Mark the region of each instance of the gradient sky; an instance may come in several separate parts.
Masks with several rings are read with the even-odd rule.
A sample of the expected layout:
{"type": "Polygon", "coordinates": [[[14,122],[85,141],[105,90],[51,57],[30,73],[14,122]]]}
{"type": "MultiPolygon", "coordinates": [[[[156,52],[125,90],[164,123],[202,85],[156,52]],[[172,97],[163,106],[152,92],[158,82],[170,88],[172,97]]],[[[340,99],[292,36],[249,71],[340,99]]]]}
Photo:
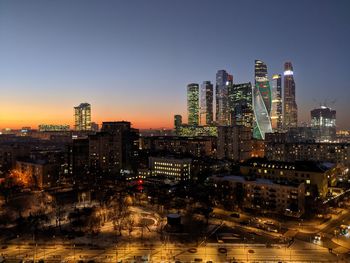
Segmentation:
{"type": "Polygon", "coordinates": [[[235,83],[253,81],[254,59],[260,59],[267,63],[269,74],[282,73],[284,61],[293,61],[295,76],[299,121],[309,121],[310,110],[325,100],[336,100],[334,107],[337,111],[338,127],[350,129],[349,115],[350,109],[350,51],[350,0],[287,1],[235,0],[226,1],[182,0],[172,1],[160,0],[92,1],[86,0],[34,1],[0,0],[0,128],[30,126],[36,128],[39,123],[73,123],[73,107],[83,102],[92,103],[92,120],[100,123],[106,120],[130,120],[136,128],[172,127],[173,114],[183,114],[186,120],[186,85],[191,82],[214,81],[217,69],[225,69],[233,75],[235,83]]]}

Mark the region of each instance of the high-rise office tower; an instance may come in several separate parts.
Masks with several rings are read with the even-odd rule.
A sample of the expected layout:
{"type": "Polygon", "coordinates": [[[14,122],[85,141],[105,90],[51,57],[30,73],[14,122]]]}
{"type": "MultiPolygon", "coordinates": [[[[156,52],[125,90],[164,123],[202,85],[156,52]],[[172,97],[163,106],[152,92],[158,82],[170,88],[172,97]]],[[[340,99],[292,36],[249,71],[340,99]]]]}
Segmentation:
{"type": "Polygon", "coordinates": [[[91,130],[91,105],[88,103],[82,103],[78,106],[74,107],[74,109],[75,115],[74,113],[75,119],[75,130],[82,131],[86,131],[91,130]]]}
{"type": "Polygon", "coordinates": [[[188,120],[188,124],[191,125],[198,125],[199,123],[199,85],[196,83],[191,83],[187,85],[187,104],[188,120]]]}
{"type": "Polygon", "coordinates": [[[228,87],[232,86],[233,84],[233,76],[229,74],[224,70],[219,70],[216,75],[216,123],[219,125],[229,125],[230,119],[229,115],[228,94],[228,87]]]}
{"type": "Polygon", "coordinates": [[[271,113],[271,90],[268,78],[267,67],[265,63],[259,60],[255,60],[255,85],[253,89],[253,106],[255,119],[254,128],[253,134],[254,138],[261,139],[265,139],[265,133],[272,132],[270,113],[271,113]]]}
{"type": "Polygon", "coordinates": [[[176,133],[179,131],[182,124],[182,116],[180,115],[174,115],[174,126],[176,133]]]}
{"type": "Polygon", "coordinates": [[[201,96],[200,105],[200,124],[203,125],[211,125],[213,122],[213,86],[211,82],[209,81],[204,81],[201,85],[201,91],[200,98],[201,96]]]}
{"type": "Polygon", "coordinates": [[[314,109],[311,112],[311,127],[316,128],[317,134],[317,138],[322,141],[326,140],[331,141],[335,139],[336,135],[336,111],[329,108],[325,106],[321,106],[320,108],[314,109]]]}
{"type": "Polygon", "coordinates": [[[282,131],[283,127],[283,120],[282,95],[281,80],[281,76],[280,74],[276,74],[272,76],[272,100],[271,119],[272,129],[275,131],[282,131]]]}
{"type": "Polygon", "coordinates": [[[242,125],[246,127],[252,128],[253,126],[254,114],[252,102],[252,86],[250,82],[248,83],[235,84],[228,88],[229,105],[230,119],[230,125],[242,125]]]}
{"type": "Polygon", "coordinates": [[[298,123],[298,111],[296,102],[295,91],[295,84],[293,74],[293,70],[292,63],[287,61],[284,65],[284,116],[283,121],[285,130],[286,129],[288,129],[292,127],[297,127],[298,123]]]}

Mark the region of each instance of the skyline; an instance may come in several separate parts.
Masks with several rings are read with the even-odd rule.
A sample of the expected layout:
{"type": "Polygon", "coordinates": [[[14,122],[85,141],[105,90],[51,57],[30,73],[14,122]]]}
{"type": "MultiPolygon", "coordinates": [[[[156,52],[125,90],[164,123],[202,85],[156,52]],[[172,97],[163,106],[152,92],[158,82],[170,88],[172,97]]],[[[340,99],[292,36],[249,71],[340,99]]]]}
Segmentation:
{"type": "Polygon", "coordinates": [[[2,92],[0,103],[0,128],[30,126],[35,127],[40,123],[67,124],[73,126],[74,118],[73,107],[85,102],[92,104],[92,121],[99,123],[103,121],[130,120],[135,128],[148,128],[173,127],[173,114],[181,114],[186,121],[186,86],[190,83],[201,83],[208,80],[214,84],[217,70],[224,69],[233,76],[234,83],[254,82],[254,59],[260,59],[268,65],[270,84],[273,74],[283,74],[283,66],[286,61],[292,61],[295,74],[297,104],[299,108],[300,122],[310,122],[310,111],[326,99],[337,101],[335,106],[329,105],[337,111],[337,127],[350,129],[347,114],[350,95],[347,78],[347,66],[350,56],[346,46],[350,39],[349,19],[346,12],[350,6],[347,1],[317,1],[317,5],[300,1],[290,4],[288,12],[274,0],[263,3],[256,1],[223,1],[220,6],[211,1],[193,1],[189,3],[182,1],[176,3],[155,1],[134,1],[126,3],[107,1],[102,4],[95,1],[56,2],[34,1],[23,3],[16,1],[1,1],[0,7],[0,85],[2,92]],[[259,26],[261,15],[265,24],[262,30],[259,26]]]}

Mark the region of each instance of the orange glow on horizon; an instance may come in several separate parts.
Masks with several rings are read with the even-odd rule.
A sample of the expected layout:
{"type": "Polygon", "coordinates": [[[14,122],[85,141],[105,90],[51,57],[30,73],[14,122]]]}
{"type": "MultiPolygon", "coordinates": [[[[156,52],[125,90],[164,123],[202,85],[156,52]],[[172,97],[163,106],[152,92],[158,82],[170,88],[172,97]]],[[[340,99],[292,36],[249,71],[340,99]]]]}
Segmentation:
{"type": "MultiPolygon", "coordinates": [[[[0,105],[0,129],[8,128],[15,129],[19,129],[23,127],[30,127],[33,129],[37,129],[39,124],[64,124],[69,125],[72,130],[74,127],[73,107],[63,107],[56,110],[55,105],[26,105],[20,104],[20,106],[13,107],[10,103],[0,105]]],[[[92,122],[98,123],[101,127],[102,122],[107,121],[122,121],[122,120],[131,122],[132,127],[140,129],[161,128],[173,128],[173,117],[174,113],[152,109],[144,109],[140,107],[136,107],[131,109],[126,109],[122,111],[118,108],[100,107],[94,107],[92,103],[92,122]]]]}

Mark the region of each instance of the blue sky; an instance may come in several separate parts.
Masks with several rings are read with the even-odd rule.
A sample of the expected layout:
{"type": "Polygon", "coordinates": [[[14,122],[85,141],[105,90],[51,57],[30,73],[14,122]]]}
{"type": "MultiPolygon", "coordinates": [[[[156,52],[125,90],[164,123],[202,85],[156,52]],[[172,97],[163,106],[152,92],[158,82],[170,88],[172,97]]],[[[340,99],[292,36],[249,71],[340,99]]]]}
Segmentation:
{"type": "Polygon", "coordinates": [[[205,1],[201,0],[153,1],[92,1],[88,0],[34,1],[0,0],[0,86],[2,93],[0,97],[0,128],[30,125],[35,126],[40,123],[73,123],[73,106],[86,101],[92,103],[93,119],[98,122],[106,120],[131,120],[136,127],[172,127],[172,115],[178,113],[186,115],[186,85],[191,82],[214,81],[216,70],[225,69],[233,75],[235,83],[253,81],[254,59],[260,59],[267,63],[269,74],[282,73],[284,61],[293,61],[300,121],[308,121],[311,109],[326,99],[335,101],[339,128],[350,128],[348,115],[349,110],[350,90],[348,76],[350,56],[348,49],[350,38],[350,2],[345,0],[291,1],[205,1]]]}

